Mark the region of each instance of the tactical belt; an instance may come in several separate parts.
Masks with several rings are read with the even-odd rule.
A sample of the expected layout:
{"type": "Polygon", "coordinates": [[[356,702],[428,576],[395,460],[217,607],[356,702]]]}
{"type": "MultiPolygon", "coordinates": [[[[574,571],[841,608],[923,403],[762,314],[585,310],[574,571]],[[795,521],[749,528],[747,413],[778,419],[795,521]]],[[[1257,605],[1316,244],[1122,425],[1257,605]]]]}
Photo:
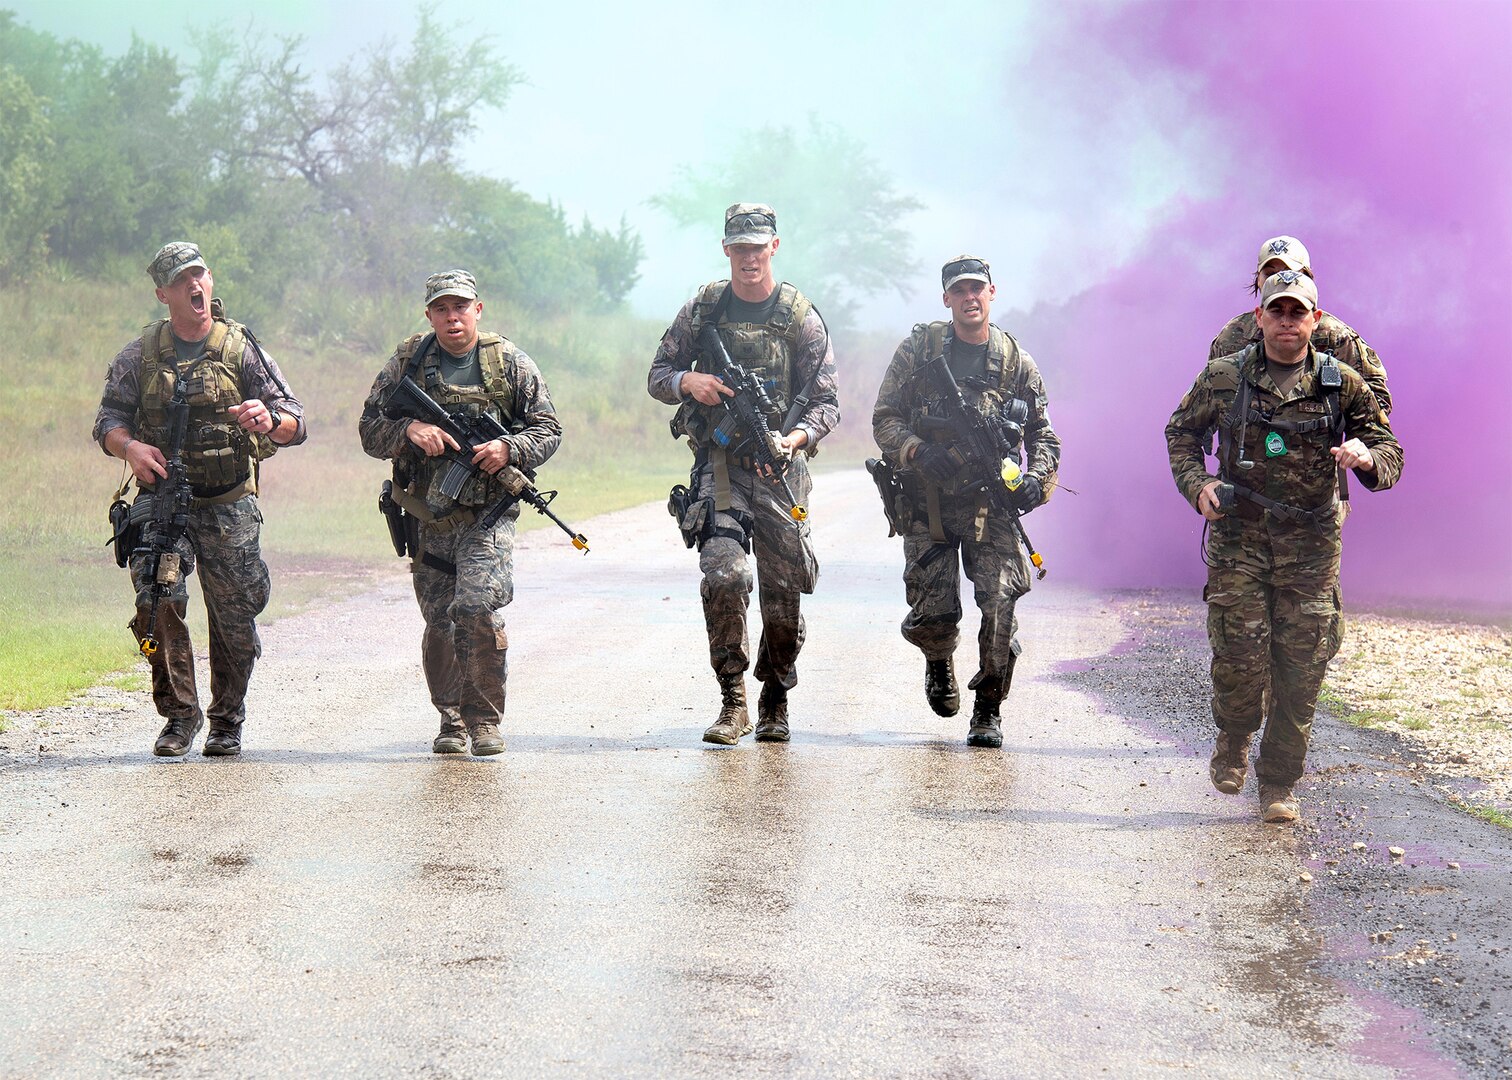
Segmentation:
{"type": "Polygon", "coordinates": [[[214,505],[221,505],[237,501],[247,495],[255,493],[255,487],[250,476],[226,485],[210,486],[191,486],[191,508],[214,505]]]}
{"type": "Polygon", "coordinates": [[[1311,527],[1321,534],[1337,518],[1339,503],[1336,499],[1323,506],[1310,510],[1275,501],[1242,485],[1233,484],[1235,495],[1261,507],[1276,517],[1293,524],[1311,527]]]}
{"type": "Polygon", "coordinates": [[[474,523],[480,517],[477,511],[463,507],[456,507],[444,515],[436,515],[424,501],[403,488],[396,486],[391,491],[391,497],[405,512],[439,533],[446,533],[460,527],[474,523]]]}

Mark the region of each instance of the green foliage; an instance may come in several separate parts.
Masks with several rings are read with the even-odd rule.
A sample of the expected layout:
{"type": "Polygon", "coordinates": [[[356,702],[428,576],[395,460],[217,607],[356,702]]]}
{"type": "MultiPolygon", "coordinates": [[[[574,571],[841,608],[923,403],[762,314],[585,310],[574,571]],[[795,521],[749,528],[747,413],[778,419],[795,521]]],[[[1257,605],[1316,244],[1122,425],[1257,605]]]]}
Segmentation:
{"type": "Polygon", "coordinates": [[[895,192],[893,182],[860,141],[838,126],[811,116],[805,131],[785,126],[767,126],[736,135],[726,153],[702,169],[679,169],[679,185],[651,200],[680,226],[708,231],[719,228],[725,207],[740,201],[769,203],[776,211],[781,242],[779,275],[800,285],[835,326],[850,323],[857,299],[892,290],[907,298],[901,282],[916,265],[902,217],[924,205],[915,198],[895,192]]]}
{"type": "Polygon", "coordinates": [[[0,278],[25,275],[46,253],[45,209],[51,197],[46,187],[45,160],[54,150],[42,102],[11,66],[0,66],[0,278]]]}
{"type": "Polygon", "coordinates": [[[321,75],[306,66],[300,38],[261,42],[253,32],[196,34],[197,61],[187,68],[165,50],[137,39],[120,57],[20,26],[11,12],[0,16],[0,263],[0,281],[36,271],[50,253],[53,271],[108,277],[128,267],[137,275],[157,246],[174,238],[199,242],[235,317],[266,329],[328,321],[328,297],[414,295],[429,272],[459,263],[475,270],[488,289],[538,313],[608,310],[621,305],[637,278],[643,251],[640,239],[622,220],[617,230],[568,225],[559,209],[523,194],[507,181],[473,176],[459,169],[458,154],[486,109],[502,108],[523,75],[499,57],[490,41],[441,22],[426,6],[406,47],[384,44],[321,75]]]}

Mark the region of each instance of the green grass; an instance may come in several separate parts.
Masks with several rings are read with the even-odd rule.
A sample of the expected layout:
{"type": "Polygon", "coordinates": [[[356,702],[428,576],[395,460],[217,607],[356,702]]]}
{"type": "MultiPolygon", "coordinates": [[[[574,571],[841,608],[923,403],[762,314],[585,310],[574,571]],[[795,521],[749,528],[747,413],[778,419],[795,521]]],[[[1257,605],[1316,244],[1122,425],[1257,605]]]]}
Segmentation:
{"type": "MultiPolygon", "coordinates": [[[[106,550],[106,509],[122,478],[122,462],[104,456],[89,436],[109,361],[159,310],[144,283],[69,281],[9,287],[0,312],[0,444],[8,465],[0,474],[0,606],[0,710],[30,710],[56,704],[115,675],[143,684],[134,639],[125,625],[133,613],[129,578],[106,550]],[[70,317],[65,348],[54,332],[58,311],[87,313],[70,317]]],[[[399,338],[419,323],[392,304],[351,303],[315,331],[298,336],[278,327],[254,327],[304,404],[311,436],[307,444],[281,451],[262,466],[263,550],[273,572],[273,595],[266,622],[358,590],[397,564],[375,505],[388,465],[361,453],[356,424],[373,378],[399,338]]],[[[490,304],[483,328],[501,330],[534,357],[545,375],[565,430],[561,450],[540,470],[539,485],[561,490],[553,511],[574,526],[597,514],[664,497],[669,486],[686,476],[689,455],[666,431],[671,410],[647,396],[644,376],[664,326],[620,314],[534,320],[502,303],[490,304]]],[[[202,645],[206,634],[197,589],[191,588],[190,631],[202,645]]],[[[548,519],[525,508],[521,529],[554,528],[548,519]]],[[[236,298],[224,298],[234,318],[236,298]]]]}
{"type": "Polygon", "coordinates": [[[1492,806],[1463,803],[1455,804],[1469,814],[1508,829],[1512,829],[1512,814],[1492,806]]]}

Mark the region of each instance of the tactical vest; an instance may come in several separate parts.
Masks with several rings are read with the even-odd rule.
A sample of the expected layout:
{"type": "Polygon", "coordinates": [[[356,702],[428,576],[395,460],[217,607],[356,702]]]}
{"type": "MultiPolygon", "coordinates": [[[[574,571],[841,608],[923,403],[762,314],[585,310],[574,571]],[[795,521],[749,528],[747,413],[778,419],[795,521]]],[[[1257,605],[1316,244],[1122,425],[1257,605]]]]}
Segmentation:
{"type": "MultiPolygon", "coordinates": [[[[695,299],[692,314],[691,339],[695,344],[703,326],[712,321],[732,360],[762,381],[779,415],[769,419],[779,424],[794,399],[793,362],[802,326],[814,306],[794,285],[784,282],[778,286],[776,300],[766,323],[731,322],[725,315],[721,301],[731,284],[727,279],[705,285],[695,299]]],[[[684,402],[671,422],[673,437],[687,435],[697,450],[707,443],[708,433],[723,415],[723,411],[694,402],[684,402]]],[[[702,370],[700,357],[695,360],[692,370],[702,370]]]]}
{"type": "MultiPolygon", "coordinates": [[[[961,386],[968,403],[990,418],[1006,416],[1020,403],[1019,410],[1026,420],[1031,402],[1025,397],[1024,370],[1017,341],[994,324],[989,324],[988,349],[986,359],[986,386],[961,386]]],[[[928,324],[915,324],[910,342],[914,352],[916,370],[926,362],[945,353],[952,335],[950,321],[938,321],[928,324]]],[[[941,399],[941,392],[919,371],[919,390],[909,426],[918,431],[920,418],[929,414],[941,399]]],[[[959,380],[959,373],[952,367],[952,373],[959,380]]],[[[1017,454],[1022,440],[1013,447],[1017,454]]]]}
{"type": "Polygon", "coordinates": [[[220,494],[250,480],[254,463],[272,456],[277,446],[264,436],[245,433],[225,410],[244,401],[241,373],[245,349],[250,347],[245,328],[216,314],[201,356],[179,368],[168,319],[145,326],[141,340],[140,394],[134,429],[137,437],[169,453],[169,409],[177,378],[184,379],[189,415],[183,455],[188,478],[197,497],[220,494]]]}
{"type": "MultiPolygon", "coordinates": [[[[1284,519],[1322,529],[1332,523],[1337,509],[1333,500],[1319,507],[1300,507],[1270,499],[1250,486],[1252,479],[1238,464],[1239,460],[1264,461],[1250,452],[1257,447],[1263,452],[1266,434],[1297,436],[1321,449],[1341,444],[1344,420],[1340,397],[1342,382],[1341,367],[1330,354],[1313,352],[1316,359],[1311,396],[1282,403],[1269,416],[1261,412],[1251,401],[1250,382],[1243,374],[1244,365],[1260,357],[1263,346],[1252,344],[1240,353],[1209,363],[1209,383],[1212,391],[1233,393],[1233,398],[1218,420],[1218,457],[1220,480],[1233,485],[1241,501],[1251,504],[1250,508],[1240,507],[1240,516],[1257,521],[1263,508],[1284,519]],[[1317,402],[1322,410],[1304,421],[1277,415],[1282,412],[1298,413],[1303,402],[1317,402]],[[1262,433],[1253,449],[1250,445],[1250,429],[1262,433]]],[[[1338,499],[1348,501],[1347,473],[1338,469],[1338,499]]]]}
{"type": "MultiPolygon", "coordinates": [[[[498,334],[483,332],[478,337],[479,363],[483,383],[479,386],[458,386],[443,381],[440,371],[440,345],[434,344],[423,357],[416,357],[416,350],[429,334],[416,334],[401,344],[398,350],[403,372],[414,378],[418,368],[420,383],[430,397],[451,413],[465,413],[474,417],[488,413],[513,432],[518,429],[517,391],[519,380],[518,367],[507,339],[498,334]]],[[[407,478],[401,476],[400,486],[421,497],[432,507],[443,508],[451,501],[440,494],[439,485],[442,476],[451,463],[445,456],[433,457],[411,454],[406,461],[407,478]]],[[[480,472],[465,485],[456,501],[457,505],[474,508],[492,504],[503,494],[502,484],[480,472]]]]}

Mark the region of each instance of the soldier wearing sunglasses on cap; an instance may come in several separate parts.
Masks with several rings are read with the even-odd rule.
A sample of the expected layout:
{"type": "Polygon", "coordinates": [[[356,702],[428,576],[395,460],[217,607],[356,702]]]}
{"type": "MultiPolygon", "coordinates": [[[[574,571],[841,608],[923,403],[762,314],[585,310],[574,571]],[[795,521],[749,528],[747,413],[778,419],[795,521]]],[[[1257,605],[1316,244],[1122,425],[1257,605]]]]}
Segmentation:
{"type": "Polygon", "coordinates": [[[971,581],[981,614],[978,669],[968,685],[976,694],[966,741],[971,746],[994,748],[1002,746],[1000,704],[1009,692],[1019,648],[1015,602],[1030,590],[1029,565],[1013,515],[993,506],[986,494],[966,483],[960,448],[927,421],[942,409],[941,379],[928,366],[943,362],[970,407],[1002,428],[1013,462],[1012,507],[1024,514],[1045,503],[1053,486],[1062,449],[1048,416],[1046,391],[1037,364],[1013,337],[989,321],[995,290],[987,262],[963,254],[942,267],[943,301],[951,320],[916,325],[898,347],[881,384],[873,413],[874,437],[901,490],[901,513],[894,525],[904,538],[904,579],[909,609],[901,633],[925,655],[925,694],[930,707],[941,716],[955,716],[961,703],[953,662],[963,613],[960,592],[961,569],[971,581]]]}

